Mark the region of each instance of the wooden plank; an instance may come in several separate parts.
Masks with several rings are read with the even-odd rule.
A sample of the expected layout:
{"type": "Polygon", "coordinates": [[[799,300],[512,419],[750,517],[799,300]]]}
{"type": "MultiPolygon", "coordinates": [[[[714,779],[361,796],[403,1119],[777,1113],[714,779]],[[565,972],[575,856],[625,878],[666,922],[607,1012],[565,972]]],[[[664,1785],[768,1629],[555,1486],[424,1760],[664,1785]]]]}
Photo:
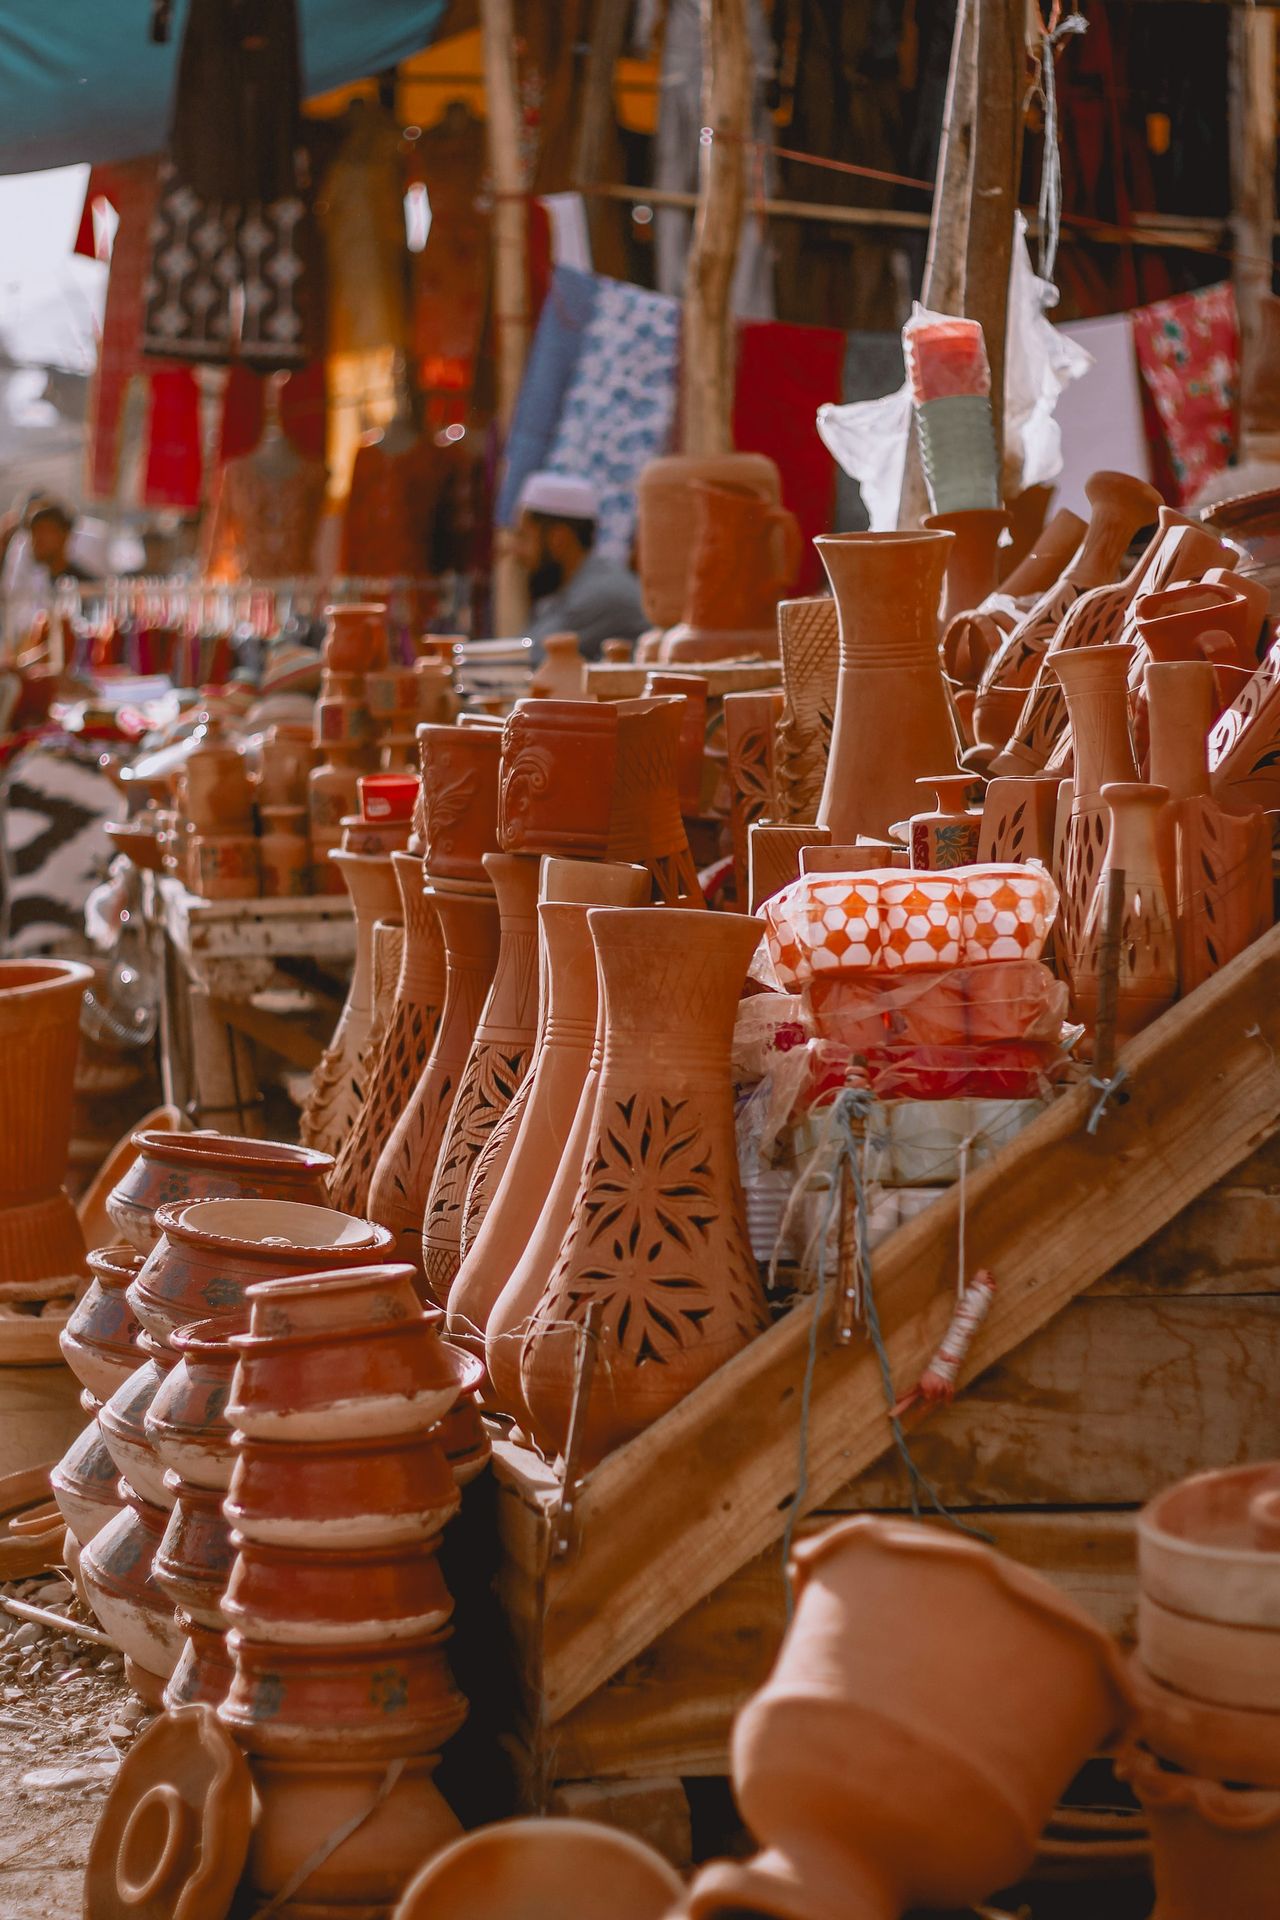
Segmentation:
{"type": "Polygon", "coordinates": [[[752,67],[746,0],[702,0],[702,114],[714,137],[700,148],[699,203],[685,274],[682,349],[682,428],[685,453],[700,456],[717,455],[732,450],[733,330],[730,296],[747,197],[747,144],[750,134],[752,67]]]}
{"type": "Polygon", "coordinates": [[[1172,1294],[1266,1294],[1280,1292],[1280,1195],[1258,1186],[1230,1185],[1216,1187],[1187,1208],[1174,1222],[1101,1279],[1091,1291],[1092,1295],[1149,1293],[1172,1294]]]}
{"type": "Polygon", "coordinates": [[[1008,298],[1021,154],[1026,65],[1025,52],[1026,11],[1024,0],[977,0],[976,88],[972,175],[965,253],[963,314],[982,324],[992,377],[991,402],[996,448],[1003,450],[1005,348],[1008,298]]]}
{"type": "MultiPolygon", "coordinates": [[[[548,1574],[544,1677],[546,1713],[557,1721],[703,1597],[780,1535],[798,1490],[800,1418],[813,1311],[822,1313],[808,1398],[806,1506],[815,1508],[885,1451],[890,1439],[880,1367],[869,1341],[837,1347],[831,1301],[800,1304],[659,1422],[600,1464],[579,1499],[579,1545],[570,1563],[548,1574]]],[[[962,1387],[1032,1335],[1074,1298],[1271,1136],[1280,1120],[1280,929],[1274,929],[1130,1044],[1122,1056],[1127,1080],[1092,1135],[1086,1128],[1096,1097],[1086,1084],[1070,1090],[968,1183],[966,1231],[970,1270],[986,1267],[998,1278],[998,1297],[960,1375],[962,1387]]],[[[959,1195],[954,1190],[876,1249],[873,1282],[894,1390],[901,1393],[919,1379],[952,1315],[959,1195]]]]}

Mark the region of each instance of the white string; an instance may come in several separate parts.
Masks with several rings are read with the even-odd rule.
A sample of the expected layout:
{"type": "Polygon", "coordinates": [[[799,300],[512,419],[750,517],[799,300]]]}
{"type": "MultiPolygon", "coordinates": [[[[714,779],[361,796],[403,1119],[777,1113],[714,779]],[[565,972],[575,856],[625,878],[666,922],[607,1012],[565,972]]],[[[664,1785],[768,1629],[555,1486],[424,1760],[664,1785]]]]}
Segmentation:
{"type": "Polygon", "coordinates": [[[1067,14],[1050,32],[1042,33],[1039,56],[1040,78],[1038,90],[1044,113],[1044,148],[1039,203],[1039,275],[1052,284],[1060,236],[1062,201],[1062,176],[1058,134],[1058,111],[1056,95],[1055,55],[1058,47],[1069,37],[1087,32],[1088,22],[1078,11],[1067,14]]]}

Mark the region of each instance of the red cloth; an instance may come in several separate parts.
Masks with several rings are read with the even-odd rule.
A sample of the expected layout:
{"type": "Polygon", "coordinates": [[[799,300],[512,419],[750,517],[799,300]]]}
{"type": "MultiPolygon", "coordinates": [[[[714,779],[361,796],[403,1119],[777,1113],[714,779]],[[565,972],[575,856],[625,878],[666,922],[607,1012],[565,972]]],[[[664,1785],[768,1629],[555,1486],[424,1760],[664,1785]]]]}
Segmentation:
{"type": "Polygon", "coordinates": [[[350,574],[375,577],[424,576],[432,572],[431,559],[435,520],[447,463],[443,451],[428,437],[421,437],[399,454],[387,455],[379,441],[362,443],[356,455],[343,522],[342,570],[350,574]]]}
{"type": "Polygon", "coordinates": [[[150,369],[150,402],[144,494],[147,506],[196,510],[201,502],[202,466],[200,428],[200,389],[193,369],[181,366],[158,366],[150,369]]]}
{"type": "Polygon", "coordinates": [[[90,397],[87,444],[89,496],[97,500],[113,500],[119,484],[120,429],[129,382],[144,373],[139,347],[144,284],[150,267],[149,226],[156,196],[158,161],[148,158],[109,168],[95,168],[91,176],[77,247],[87,238],[92,248],[92,198],[108,198],[120,218],[111,260],[99,360],[90,397]]]}
{"type": "Polygon", "coordinates": [[[810,593],[821,585],[822,569],[812,538],[830,531],[835,502],[836,466],[817,433],[816,416],[819,405],[840,400],[846,340],[839,330],[766,322],[748,322],[740,325],[733,417],[733,440],[737,451],[762,453],[774,460],[780,470],[783,502],[797,517],[803,537],[803,564],[791,592],[810,593]]]}
{"type": "Polygon", "coordinates": [[[1136,309],[1130,316],[1136,355],[1144,389],[1144,407],[1158,485],[1178,505],[1190,503],[1211,476],[1228,465],[1237,440],[1240,366],[1240,332],[1233,285],[1224,282],[1136,309]]]}
{"type": "MultiPolygon", "coordinates": [[[[323,460],[325,453],[326,415],[325,372],[323,360],[317,360],[287,377],[281,389],[280,422],[291,443],[308,459],[323,460]]],[[[264,382],[262,376],[236,362],[229,367],[224,393],[219,449],[219,465],[254,450],[261,437],[264,420],[264,382]]]]}

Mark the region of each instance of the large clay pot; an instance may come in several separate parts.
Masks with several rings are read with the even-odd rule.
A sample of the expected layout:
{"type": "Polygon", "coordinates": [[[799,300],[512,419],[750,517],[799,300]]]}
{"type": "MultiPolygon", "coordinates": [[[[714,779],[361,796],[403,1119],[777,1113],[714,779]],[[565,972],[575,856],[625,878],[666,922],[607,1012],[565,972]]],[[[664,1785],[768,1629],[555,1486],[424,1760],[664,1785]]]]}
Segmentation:
{"type": "Polygon", "coordinates": [[[776,655],[778,648],[776,609],[779,598],[798,572],[803,548],[795,515],[747,490],[702,482],[694,489],[696,520],[694,556],[682,619],[664,638],[659,653],[665,662],[706,661],[751,654],[776,655]]]}
{"type": "Polygon", "coordinates": [[[1151,1836],[1156,1903],[1151,1920],[1226,1920],[1226,1916],[1248,1916],[1248,1920],[1280,1920],[1280,1792],[1243,1789],[1166,1768],[1153,1756],[1133,1746],[1121,1759],[1116,1772],[1131,1785],[1145,1813],[1151,1836]]]}
{"type": "Polygon", "coordinates": [[[1069,650],[1048,656],[1063,688],[1072,730],[1075,756],[1073,795],[1063,858],[1062,901],[1058,925],[1058,956],[1069,972],[1074,966],[1106,850],[1110,820],[1101,790],[1107,784],[1137,781],[1138,773],[1131,737],[1127,693],[1129,649],[1115,646],[1069,650]]]}
{"type": "Polygon", "coordinates": [[[536,1437],[550,1455],[564,1450],[580,1333],[593,1302],[603,1308],[593,1386],[582,1429],[584,1469],[652,1422],[757,1335],[768,1316],[747,1234],[735,1145],[730,1053],[738,996],[762,926],[746,916],[597,908],[588,917],[597,955],[605,1012],[604,1053],[572,1224],[523,1344],[521,1378],[536,1437]]]}
{"type": "Polygon", "coordinates": [[[237,1534],[232,1537],[237,1550],[222,1606],[227,1623],[255,1642],[299,1646],[355,1646],[387,1640],[415,1640],[435,1632],[447,1623],[454,1607],[437,1560],[438,1537],[404,1547],[330,1550],[269,1545],[237,1534]]]}
{"type": "Polygon", "coordinates": [[[460,1729],[468,1708],[454,1684],[445,1649],[450,1634],[442,1631],[416,1641],[394,1639],[363,1646],[289,1645],[252,1641],[235,1632],[230,1637],[236,1675],[221,1715],[247,1753],[268,1756],[341,1760],[345,1756],[414,1754],[434,1750],[460,1729]]]}
{"type": "Polygon", "coordinates": [[[1070,974],[1072,997],[1079,1015],[1091,1029],[1097,1024],[1108,875],[1114,870],[1124,873],[1124,901],[1121,921],[1115,1016],[1117,1041],[1122,1044],[1172,1005],[1178,993],[1177,946],[1172,906],[1166,889],[1159,837],[1160,818],[1168,803],[1168,790],[1140,783],[1104,785],[1101,796],[1111,815],[1107,849],[1070,974]]]}
{"type": "Polygon", "coordinates": [[[948,557],[940,618],[944,630],[958,614],[977,609],[999,586],[1000,540],[1010,526],[1009,514],[1002,509],[975,509],[926,515],[921,524],[928,530],[948,532],[956,536],[948,557]]]}
{"type": "Polygon", "coordinates": [[[222,1495],[220,1490],[193,1488],[173,1474],[168,1476],[173,1504],[166,1529],[154,1556],[153,1571],[157,1583],[173,1605],[190,1620],[210,1631],[222,1631],[221,1601],[231,1573],[234,1556],[230,1529],[222,1514],[222,1495]]]}
{"type": "Polygon", "coordinates": [[[608,848],[610,807],[617,769],[619,718],[617,703],[574,699],[519,700],[503,727],[498,836],[505,853],[601,859],[608,848]]]}
{"type": "Polygon", "coordinates": [[[365,1211],[378,1161],[425,1070],[440,1020],[445,991],[445,952],[433,895],[424,886],[423,861],[416,855],[402,851],[391,856],[400,896],[405,935],[393,1000],[376,1056],[365,1075],[365,1098],[359,1116],[340,1149],[331,1184],[331,1203],[347,1211],[365,1211]]]}
{"type": "Polygon", "coordinates": [[[778,612],[784,707],[778,724],[775,752],[775,782],[780,822],[816,821],[829,757],[839,666],[839,627],[835,600],[825,596],[781,601],[778,612]]]}
{"type": "Polygon", "coordinates": [[[312,1076],[311,1086],[300,1115],[299,1129],[303,1144],[320,1151],[335,1152],[354,1126],[363,1104],[365,1052],[373,1017],[373,948],[375,924],[400,917],[400,897],[390,854],[357,854],[337,849],[329,855],[341,873],[354,907],[356,950],[351,983],[333,1035],[312,1076]]]}
{"type": "Polygon", "coordinates": [[[152,1507],[129,1488],[126,1506],[82,1548],[79,1572],[90,1604],[101,1625],[130,1662],[161,1685],[173,1673],[184,1644],[170,1602],[153,1578],[152,1563],[169,1519],[166,1510],[152,1507]]]}
{"type": "Polygon", "coordinates": [[[421,1433],[446,1415],[466,1383],[478,1381],[480,1365],[440,1339],[441,1314],[434,1309],[413,1321],[396,1321],[360,1332],[232,1336],[241,1356],[226,1416],[241,1430],[263,1440],[323,1442],[421,1433]]]}
{"type": "Polygon", "coordinates": [[[155,1507],[167,1510],[172,1504],[172,1496],[165,1486],[165,1468],[147,1432],[145,1422],[165,1374],[155,1359],[146,1359],[99,1409],[98,1424],[104,1440],[118,1470],[143,1499],[155,1507]]]}
{"type": "Polygon", "coordinates": [[[70,1292],[85,1269],[85,1241],[73,1204],[63,1189],[71,1128],[74,1071],[78,1046],[80,1005],[93,971],[82,963],[56,960],[0,960],[0,1217],[0,1301],[30,1296],[33,1284],[48,1280],[52,1291],[70,1292]]]}
{"type": "Polygon", "coordinates": [[[442,883],[431,887],[431,899],[438,917],[446,958],[446,984],[442,1013],[427,1066],[385,1145],[370,1182],[369,1213],[392,1232],[394,1258],[410,1262],[421,1273],[423,1261],[423,1224],[441,1146],[482,1011],[495,975],[499,950],[499,917],[497,901],[489,891],[461,891],[442,883]]]}
{"type": "Polygon", "coordinates": [[[143,1254],[149,1254],[159,1241],[161,1230],[154,1225],[157,1208],[201,1199],[270,1198],[323,1206],[327,1200],[327,1183],[334,1164],[330,1156],[297,1146],[211,1132],[177,1133],[161,1130],[143,1130],[132,1135],[137,1157],[107,1198],[107,1212],[122,1237],[143,1254]]]}
{"type": "Polygon", "coordinates": [[[502,730],[497,727],[464,727],[425,723],[417,728],[423,783],[425,868],[431,880],[484,883],[483,855],[496,851],[502,730]]]}
{"type": "Polygon", "coordinates": [[[956,762],[956,741],[938,654],[937,605],[953,535],[939,532],[821,536],[816,542],[840,611],[840,667],[831,748],[818,818],[837,842],[853,842],[861,835],[884,839],[893,823],[907,819],[915,803],[917,778],[956,762]]]}
{"type": "Polygon", "coordinates": [[[459,1494],[436,1431],[355,1442],[292,1444],[286,1448],[242,1434],[226,1508],[227,1519],[245,1539],[266,1545],[314,1549],[404,1548],[431,1540],[458,1509],[459,1494]]]}
{"type": "MultiPolygon", "coordinates": [[[[590,899],[574,903],[545,899],[538,906],[542,945],[542,1027],[533,1066],[507,1116],[517,1113],[506,1157],[477,1231],[471,1239],[449,1297],[448,1332],[464,1346],[482,1347],[492,1312],[538,1222],[542,1207],[557,1173],[590,1064],[598,1011],[595,952],[587,922],[588,904],[640,905],[649,890],[644,870],[606,865],[586,867],[556,861],[542,883],[544,892],[564,893],[572,880],[590,899]]],[[[472,1187],[484,1169],[482,1156],[472,1187]]],[[[518,1344],[511,1355],[518,1369],[518,1344]]]]}
{"type": "Polygon", "coordinates": [[[445,1914],[456,1920],[563,1920],[580,1913],[606,1889],[610,1920],[664,1920],[684,1892],[680,1877],[658,1852],[630,1834],[593,1821],[558,1818],[531,1818],[498,1822],[460,1839],[429,1860],[408,1888],[392,1920],[434,1920],[445,1914]]]}
{"type": "Polygon", "coordinates": [[[128,1246],[110,1246],[88,1253],[88,1265],[93,1279],[58,1336],[63,1357],[84,1386],[100,1399],[106,1399],[130,1376],[139,1363],[137,1340],[140,1328],[127,1299],[127,1289],[143,1264],[142,1256],[128,1246]]]}
{"type": "Polygon", "coordinates": [[[781,498],[780,475],[774,462],[759,454],[732,453],[708,456],[671,455],[647,462],[641,473],[637,489],[637,530],[638,564],[646,616],[656,628],[670,628],[683,618],[696,543],[695,486],[707,482],[749,490],[772,505],[781,498]]]}
{"type": "Polygon", "coordinates": [[[188,1485],[223,1492],[230,1483],[234,1457],[231,1427],[226,1414],[238,1352],[228,1336],[238,1322],[212,1321],[179,1328],[170,1336],[177,1363],[163,1376],[144,1416],[144,1433],[161,1462],[188,1485]]]}
{"type": "Polygon", "coordinates": [[[104,1525],[121,1511],[122,1500],[118,1490],[119,1472],[95,1418],[81,1433],[50,1473],[50,1485],[59,1509],[71,1533],[82,1547],[86,1545],[104,1525]]]}
{"type": "Polygon", "coordinates": [[[536,860],[512,854],[487,854],[483,863],[495,889],[500,920],[500,939],[496,971],[478,1023],[444,1133],[425,1212],[423,1230],[423,1269],[428,1293],[443,1307],[461,1263],[462,1230],[470,1180],[490,1133],[506,1111],[528,1069],[531,1060],[537,1015],[537,898],[539,871],[536,860]]]}
{"type": "Polygon", "coordinates": [[[742,1814],[766,1850],[745,1866],[717,1865],[700,1876],[687,1909],[695,1919],[742,1910],[783,1920],[893,1920],[907,1908],[951,1908],[974,1904],[1027,1870],[1052,1807],[1078,1767],[1127,1721],[1131,1702],[1124,1670],[1110,1640],[1082,1611],[1038,1577],[969,1539],[907,1522],[859,1517],[803,1542],[794,1551],[795,1611],[773,1673],[739,1716],[733,1734],[733,1784],[742,1814]]]}

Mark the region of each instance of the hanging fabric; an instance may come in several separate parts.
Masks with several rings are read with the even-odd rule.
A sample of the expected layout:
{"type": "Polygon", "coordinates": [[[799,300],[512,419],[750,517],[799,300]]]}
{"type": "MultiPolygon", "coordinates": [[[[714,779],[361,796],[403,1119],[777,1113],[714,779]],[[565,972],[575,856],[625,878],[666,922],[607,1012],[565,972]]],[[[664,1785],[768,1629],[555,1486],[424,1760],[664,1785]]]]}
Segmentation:
{"type": "Polygon", "coordinates": [[[1230,463],[1237,439],[1240,372],[1240,330],[1233,285],[1224,282],[1136,309],[1130,317],[1157,483],[1178,506],[1192,502],[1207,479],[1230,463]]]}
{"type": "Polygon", "coordinates": [[[836,487],[836,469],[814,426],[819,407],[841,400],[846,341],[844,333],[831,329],[757,321],[740,326],[733,412],[733,445],[740,451],[766,454],[779,466],[783,503],[797,517],[803,537],[803,568],[791,591],[814,593],[822,582],[822,568],[812,539],[831,530],[836,487]]]}

